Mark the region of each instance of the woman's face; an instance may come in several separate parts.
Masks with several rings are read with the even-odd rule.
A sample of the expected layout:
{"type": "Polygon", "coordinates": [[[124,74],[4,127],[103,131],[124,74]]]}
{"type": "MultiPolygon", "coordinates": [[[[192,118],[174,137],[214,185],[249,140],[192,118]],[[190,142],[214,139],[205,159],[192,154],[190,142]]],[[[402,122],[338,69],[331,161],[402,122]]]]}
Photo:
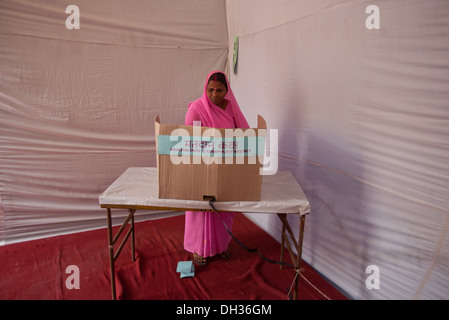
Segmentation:
{"type": "Polygon", "coordinates": [[[208,96],[211,101],[216,105],[220,107],[224,106],[225,99],[224,99],[227,92],[227,90],[224,84],[218,81],[211,80],[208,84],[206,90],[208,96]]]}

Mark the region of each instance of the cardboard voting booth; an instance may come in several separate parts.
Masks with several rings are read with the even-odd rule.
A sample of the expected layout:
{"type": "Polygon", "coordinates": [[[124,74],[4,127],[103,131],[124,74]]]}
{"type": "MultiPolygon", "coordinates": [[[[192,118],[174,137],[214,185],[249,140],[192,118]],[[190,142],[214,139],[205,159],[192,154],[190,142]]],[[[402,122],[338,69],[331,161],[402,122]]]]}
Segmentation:
{"type": "Polygon", "coordinates": [[[214,196],[217,201],[260,201],[262,178],[263,157],[265,149],[266,123],[262,117],[258,115],[258,127],[246,129],[230,129],[202,127],[200,123],[195,122],[193,126],[162,124],[158,116],[155,122],[159,192],[159,198],[165,199],[206,200],[214,196]]]}

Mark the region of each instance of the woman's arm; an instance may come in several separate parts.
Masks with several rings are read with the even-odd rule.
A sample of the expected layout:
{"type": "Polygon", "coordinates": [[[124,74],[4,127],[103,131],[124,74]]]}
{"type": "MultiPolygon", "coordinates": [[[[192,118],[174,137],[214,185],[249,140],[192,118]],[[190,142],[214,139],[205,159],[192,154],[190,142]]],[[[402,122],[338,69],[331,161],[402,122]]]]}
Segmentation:
{"type": "Polygon", "coordinates": [[[185,119],[185,125],[192,126],[194,121],[201,121],[200,117],[194,105],[190,104],[187,111],[185,119]]]}

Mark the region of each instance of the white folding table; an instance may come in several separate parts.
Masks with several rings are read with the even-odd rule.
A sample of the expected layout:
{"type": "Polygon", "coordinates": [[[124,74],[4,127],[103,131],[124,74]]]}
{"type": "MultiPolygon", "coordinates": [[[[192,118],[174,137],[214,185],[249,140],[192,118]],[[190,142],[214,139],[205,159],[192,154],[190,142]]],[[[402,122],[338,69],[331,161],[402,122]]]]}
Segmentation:
{"type": "MultiPolygon", "coordinates": [[[[137,210],[182,211],[213,211],[208,201],[181,200],[175,199],[158,199],[158,179],[157,168],[147,167],[130,167],[99,196],[100,207],[107,209],[108,242],[110,264],[112,299],[116,299],[115,271],[114,264],[123,247],[131,235],[132,260],[135,261],[134,220],[134,215],[137,210]],[[112,209],[127,209],[129,214],[114,237],[112,233],[112,209]],[[128,224],[130,224],[130,228],[114,254],[114,245],[128,224]]],[[[214,202],[214,206],[217,211],[226,212],[259,213],[276,214],[282,221],[281,262],[285,261],[283,253],[286,245],[296,272],[300,272],[302,247],[306,214],[310,213],[310,205],[302,189],[290,172],[284,172],[280,171],[273,175],[267,175],[263,177],[260,201],[248,201],[214,202]],[[287,214],[294,214],[300,217],[298,240],[296,238],[287,219],[287,214]]],[[[296,299],[298,286],[298,276],[295,276],[293,298],[296,299]]]]}

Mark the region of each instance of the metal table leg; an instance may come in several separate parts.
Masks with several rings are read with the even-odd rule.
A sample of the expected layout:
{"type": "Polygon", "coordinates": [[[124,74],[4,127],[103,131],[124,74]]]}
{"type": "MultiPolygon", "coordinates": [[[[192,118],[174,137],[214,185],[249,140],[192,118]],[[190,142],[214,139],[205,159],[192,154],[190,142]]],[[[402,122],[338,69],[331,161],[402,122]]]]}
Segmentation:
{"type": "Polygon", "coordinates": [[[134,214],[137,210],[131,209],[128,210],[129,212],[128,216],[114,237],[112,233],[112,224],[111,209],[107,208],[108,239],[108,245],[110,266],[111,282],[112,299],[116,301],[116,292],[115,269],[115,262],[120,254],[130,235],[132,236],[131,242],[132,260],[134,263],[135,259],[135,246],[134,223],[134,214]],[[120,244],[116,252],[114,254],[114,246],[119,238],[121,234],[126,227],[130,222],[131,226],[124,238],[120,244]]]}
{"type": "Polygon", "coordinates": [[[294,266],[295,270],[298,274],[295,275],[294,284],[293,299],[296,300],[297,298],[298,284],[300,268],[301,268],[302,254],[302,249],[304,232],[305,220],[305,215],[300,216],[299,234],[299,238],[297,242],[293,232],[287,219],[287,214],[282,214],[278,213],[279,218],[282,222],[281,255],[281,262],[284,262],[284,249],[286,244],[290,256],[294,266]],[[296,251],[296,257],[295,254],[293,248],[296,251]],[[293,247],[290,241],[293,243],[293,247]],[[290,239],[289,241],[288,235],[290,239]]]}

